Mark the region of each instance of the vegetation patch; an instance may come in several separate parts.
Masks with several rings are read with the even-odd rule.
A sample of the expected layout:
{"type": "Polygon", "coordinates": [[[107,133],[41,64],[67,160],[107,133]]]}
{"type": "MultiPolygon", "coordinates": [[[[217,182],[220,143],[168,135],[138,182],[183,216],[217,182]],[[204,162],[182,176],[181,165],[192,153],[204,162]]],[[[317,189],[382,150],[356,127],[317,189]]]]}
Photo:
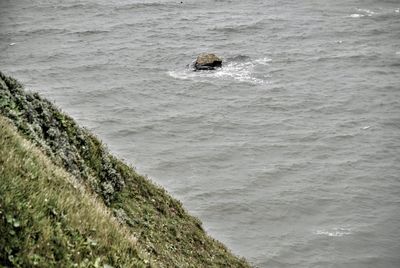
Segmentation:
{"type": "Polygon", "coordinates": [[[45,267],[53,267],[61,263],[67,267],[102,267],[107,265],[117,267],[145,267],[150,265],[149,256],[143,253],[137,244],[137,240],[129,230],[118,222],[102,203],[94,196],[89,193],[69,174],[59,167],[55,166],[44,154],[17,134],[14,128],[1,116],[0,121],[0,226],[0,265],[28,267],[32,266],[45,267]]]}

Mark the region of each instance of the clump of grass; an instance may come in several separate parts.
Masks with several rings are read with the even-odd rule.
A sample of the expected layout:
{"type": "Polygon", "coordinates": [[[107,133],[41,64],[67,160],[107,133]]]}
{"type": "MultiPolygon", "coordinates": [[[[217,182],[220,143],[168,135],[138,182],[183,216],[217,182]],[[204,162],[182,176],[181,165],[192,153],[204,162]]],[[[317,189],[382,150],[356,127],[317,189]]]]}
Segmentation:
{"type": "MultiPolygon", "coordinates": [[[[224,245],[208,236],[204,231],[199,220],[186,212],[181,203],[173,198],[163,189],[152,183],[149,179],[138,174],[133,168],[111,155],[103,144],[92,133],[78,126],[74,120],[65,114],[50,102],[35,93],[26,92],[18,82],[0,72],[0,113],[17,129],[19,134],[39,148],[43,153],[38,159],[46,159],[47,168],[29,164],[18,158],[29,159],[30,149],[36,152],[31,146],[23,152],[20,139],[8,146],[5,136],[0,135],[2,143],[0,155],[3,151],[20,152],[13,167],[8,169],[0,167],[0,172],[8,172],[9,179],[1,182],[1,191],[9,192],[4,198],[0,197],[2,211],[14,211],[14,214],[2,214],[1,219],[7,224],[0,228],[0,237],[4,232],[4,247],[0,249],[2,256],[9,261],[34,259],[38,262],[43,259],[53,263],[60,262],[68,266],[78,263],[95,267],[99,263],[108,263],[123,267],[129,257],[134,256],[132,260],[136,266],[152,264],[164,267],[249,267],[248,263],[230,253],[224,245]],[[47,238],[42,241],[29,231],[40,227],[47,238]],[[18,170],[18,180],[13,180],[11,171],[23,164],[24,168],[18,170]],[[43,189],[52,194],[52,198],[40,196],[35,192],[40,192],[38,188],[43,189]],[[99,213],[95,218],[86,204],[92,203],[99,213]],[[19,226],[26,226],[27,231],[13,238],[12,233],[23,229],[19,226]],[[72,198],[75,188],[84,189],[78,198],[72,198]],[[60,170],[66,170],[68,176],[61,176],[56,180],[49,179],[60,174],[60,170]],[[92,221],[98,222],[103,225],[92,230],[89,226],[92,221]],[[118,240],[122,229],[126,238],[135,237],[135,239],[118,240]],[[39,198],[29,202],[23,201],[27,198],[39,198]],[[80,217],[87,217],[85,223],[79,221],[80,217]],[[43,254],[45,250],[51,251],[50,255],[43,254]],[[54,241],[49,238],[53,236],[59,237],[54,241]],[[103,241],[97,237],[107,236],[103,241]],[[31,253],[31,248],[40,249],[31,253]],[[103,228],[103,234],[99,233],[99,228],[103,228]],[[115,218],[120,227],[116,227],[115,218]],[[114,229],[121,229],[117,233],[114,229]],[[131,244],[136,239],[137,243],[131,244]]],[[[6,165],[13,165],[13,160],[6,165]]],[[[3,162],[9,158],[1,158],[3,162]]]]}

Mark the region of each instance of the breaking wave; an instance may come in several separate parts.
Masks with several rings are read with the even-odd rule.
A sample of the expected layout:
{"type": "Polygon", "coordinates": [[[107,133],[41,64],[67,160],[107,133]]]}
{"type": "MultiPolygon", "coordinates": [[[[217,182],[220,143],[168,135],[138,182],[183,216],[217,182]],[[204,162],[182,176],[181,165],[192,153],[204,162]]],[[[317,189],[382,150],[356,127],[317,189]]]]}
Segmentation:
{"type": "Polygon", "coordinates": [[[187,68],[182,70],[170,71],[167,73],[172,77],[178,79],[189,79],[202,81],[205,80],[209,81],[209,79],[232,80],[258,85],[269,83],[268,82],[265,77],[261,76],[255,71],[257,67],[266,66],[271,62],[271,58],[260,58],[252,60],[247,56],[238,56],[231,58],[229,58],[222,68],[210,71],[202,71],[194,72],[191,68],[187,68]]]}

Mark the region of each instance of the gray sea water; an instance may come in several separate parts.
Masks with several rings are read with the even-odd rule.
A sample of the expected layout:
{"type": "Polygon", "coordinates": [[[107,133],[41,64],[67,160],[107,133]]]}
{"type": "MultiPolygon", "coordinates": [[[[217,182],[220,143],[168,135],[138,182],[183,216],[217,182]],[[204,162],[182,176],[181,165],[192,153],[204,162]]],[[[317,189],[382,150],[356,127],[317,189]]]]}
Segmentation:
{"type": "Polygon", "coordinates": [[[52,100],[81,124],[92,130],[117,154],[183,202],[186,208],[203,221],[205,229],[214,237],[225,243],[234,253],[245,257],[256,267],[400,267],[400,2],[396,0],[304,0],[252,0],[246,1],[196,0],[114,0],[0,0],[0,69],[22,81],[28,89],[33,89],[52,100]],[[224,58],[223,69],[211,72],[192,72],[186,68],[200,52],[213,52],[224,58]]]}

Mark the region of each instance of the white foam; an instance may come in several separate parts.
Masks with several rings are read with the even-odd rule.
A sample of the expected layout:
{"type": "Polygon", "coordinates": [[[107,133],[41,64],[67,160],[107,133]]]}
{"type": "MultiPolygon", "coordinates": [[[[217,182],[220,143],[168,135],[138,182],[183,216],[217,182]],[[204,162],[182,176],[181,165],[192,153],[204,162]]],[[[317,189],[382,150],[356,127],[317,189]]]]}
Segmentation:
{"type": "Polygon", "coordinates": [[[250,83],[253,84],[263,84],[268,83],[264,80],[254,76],[254,68],[257,64],[262,65],[266,65],[272,60],[268,58],[261,58],[253,61],[241,62],[229,62],[223,65],[223,67],[212,71],[202,71],[194,72],[191,70],[171,71],[167,73],[172,77],[178,79],[190,79],[202,81],[204,80],[215,79],[228,80],[232,79],[237,81],[250,83]]]}
{"type": "Polygon", "coordinates": [[[364,130],[366,130],[370,128],[372,126],[366,126],[361,128],[364,130]]]}
{"type": "Polygon", "coordinates": [[[13,46],[17,43],[10,43],[9,46],[13,46]]]}
{"type": "Polygon", "coordinates": [[[376,14],[376,13],[368,9],[362,9],[358,8],[357,11],[360,13],[355,13],[350,15],[349,17],[354,18],[360,18],[365,16],[369,16],[369,17],[375,14],[376,14]]]}
{"type": "Polygon", "coordinates": [[[352,14],[348,17],[355,18],[365,17],[363,16],[365,15],[360,14],[352,14]]]}
{"type": "Polygon", "coordinates": [[[372,15],[376,14],[376,13],[370,10],[366,9],[357,9],[357,11],[361,12],[368,16],[372,16],[372,15]]]}
{"type": "Polygon", "coordinates": [[[322,235],[332,237],[341,237],[346,235],[350,235],[351,233],[351,229],[342,227],[336,227],[329,230],[318,230],[314,233],[318,235],[322,235]]]}
{"type": "Polygon", "coordinates": [[[400,13],[400,8],[398,8],[396,9],[395,10],[396,13],[400,13]]]}
{"type": "Polygon", "coordinates": [[[265,65],[269,65],[267,64],[273,60],[269,58],[264,57],[266,58],[255,59],[257,60],[253,61],[258,64],[265,65]]]}

